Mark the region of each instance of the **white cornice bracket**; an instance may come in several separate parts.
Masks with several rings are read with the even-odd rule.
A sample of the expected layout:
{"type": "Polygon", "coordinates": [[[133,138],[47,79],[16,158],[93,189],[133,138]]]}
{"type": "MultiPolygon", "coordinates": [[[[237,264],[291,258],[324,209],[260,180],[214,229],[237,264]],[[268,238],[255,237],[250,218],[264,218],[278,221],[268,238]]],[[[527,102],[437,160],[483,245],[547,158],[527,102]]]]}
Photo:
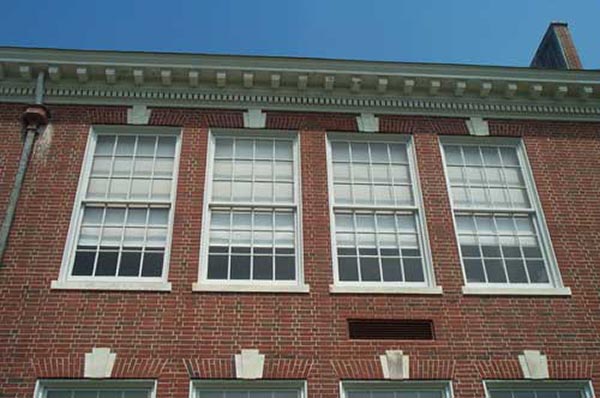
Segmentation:
{"type": "Polygon", "coordinates": [[[412,94],[414,88],[416,83],[415,84],[415,80],[411,79],[405,79],[404,81],[404,85],[403,90],[404,94],[408,95],[412,94]]]}
{"type": "Polygon", "coordinates": [[[299,75],[298,78],[297,86],[299,90],[304,90],[307,88],[308,84],[308,75],[299,75]]]}
{"type": "Polygon", "coordinates": [[[248,111],[243,113],[244,128],[266,128],[266,114],[260,109],[248,109],[248,111]]]}
{"type": "Polygon", "coordinates": [[[243,80],[243,86],[248,89],[253,87],[254,83],[254,74],[250,72],[246,72],[242,74],[243,80]]]}
{"type": "Polygon", "coordinates": [[[107,84],[115,84],[117,79],[117,75],[116,70],[115,68],[106,68],[105,71],[105,75],[107,84]]]}
{"type": "Polygon", "coordinates": [[[370,113],[362,113],[360,116],[356,117],[359,132],[379,132],[379,118],[375,117],[375,115],[370,113]]]}
{"type": "Polygon", "coordinates": [[[441,87],[441,82],[438,80],[431,80],[430,83],[430,87],[429,91],[430,95],[438,95],[439,92],[441,87]]]}
{"type": "Polygon", "coordinates": [[[20,74],[22,79],[27,80],[31,80],[32,76],[31,67],[27,65],[23,65],[19,66],[19,74],[20,74]]]}
{"type": "Polygon", "coordinates": [[[409,356],[403,354],[403,351],[399,350],[387,350],[385,355],[380,355],[380,359],[383,375],[385,379],[398,380],[402,380],[409,379],[410,376],[409,371],[409,356]]]}
{"type": "Polygon", "coordinates": [[[98,348],[94,347],[90,353],[86,353],[85,355],[84,378],[109,378],[112,376],[112,372],[116,358],[116,353],[111,353],[110,348],[98,348]]]}
{"type": "Polygon", "coordinates": [[[199,78],[200,74],[199,71],[193,70],[192,70],[188,72],[188,76],[189,84],[191,87],[197,87],[199,83],[199,78]]]}
{"type": "Polygon", "coordinates": [[[489,127],[488,122],[484,120],[480,117],[472,117],[466,121],[466,125],[470,135],[477,136],[489,136],[489,127]]]}
{"type": "Polygon", "coordinates": [[[148,124],[151,114],[151,110],[145,105],[140,105],[136,104],[127,110],[127,120],[128,124],[140,125],[144,125],[148,124]]]}
{"type": "Polygon", "coordinates": [[[543,86],[540,84],[534,84],[530,86],[530,94],[531,98],[540,98],[543,91],[543,86]]]}
{"type": "Polygon", "coordinates": [[[172,83],[172,74],[171,70],[161,70],[160,74],[161,78],[161,83],[165,86],[170,86],[172,83]]]}
{"type": "Polygon", "coordinates": [[[567,95],[568,91],[568,87],[563,85],[560,85],[556,87],[555,96],[556,99],[562,99],[567,95]]]}
{"type": "Polygon", "coordinates": [[[217,72],[216,75],[216,81],[217,87],[222,88],[224,88],[226,85],[227,80],[227,76],[226,72],[217,72]]]}
{"type": "Polygon", "coordinates": [[[255,349],[242,349],[241,353],[235,355],[235,366],[236,378],[241,379],[261,379],[263,375],[265,356],[259,353],[259,350],[255,349]]]}
{"type": "Polygon", "coordinates": [[[492,83],[488,82],[484,82],[481,84],[480,91],[480,96],[483,98],[487,98],[491,92],[493,87],[492,83]]]}
{"type": "Polygon", "coordinates": [[[457,81],[455,84],[454,95],[458,97],[463,96],[463,95],[466,90],[467,85],[466,82],[462,81],[457,81]]]}
{"type": "Polygon", "coordinates": [[[61,73],[60,68],[59,66],[51,66],[49,67],[48,68],[48,75],[50,79],[52,82],[56,82],[60,81],[61,77],[61,73]]]}
{"type": "Polygon", "coordinates": [[[351,84],[350,88],[352,92],[359,92],[361,89],[362,79],[359,77],[352,77],[351,80],[351,84]]]}
{"type": "Polygon", "coordinates": [[[77,69],[76,67],[76,72],[77,78],[80,83],[85,83],[89,80],[88,69],[85,67],[78,67],[77,69]]]}
{"type": "Polygon", "coordinates": [[[378,79],[377,86],[377,90],[379,93],[383,93],[387,91],[388,83],[389,83],[388,79],[383,77],[379,77],[378,79]]]}
{"type": "Polygon", "coordinates": [[[331,76],[325,76],[324,81],[324,89],[328,91],[329,91],[333,90],[335,83],[335,76],[329,75],[331,76]]]}
{"type": "Polygon", "coordinates": [[[513,98],[515,95],[518,89],[518,85],[515,83],[508,83],[505,90],[505,97],[508,98],[513,98]]]}
{"type": "Polygon", "coordinates": [[[271,74],[271,88],[276,89],[277,89],[280,87],[281,83],[281,75],[279,74],[271,74]]]}
{"type": "Polygon", "coordinates": [[[581,87],[580,91],[580,95],[581,99],[586,100],[591,96],[593,92],[593,88],[588,86],[583,86],[585,87],[581,87]]]}
{"type": "Polygon", "coordinates": [[[134,69],[133,72],[134,84],[139,86],[140,84],[141,86],[144,82],[144,71],[141,69],[134,69]]]}
{"type": "Polygon", "coordinates": [[[523,374],[524,378],[529,379],[545,379],[549,378],[548,366],[547,361],[547,357],[539,352],[541,351],[531,350],[524,350],[522,355],[519,355],[519,361],[523,374]]]}

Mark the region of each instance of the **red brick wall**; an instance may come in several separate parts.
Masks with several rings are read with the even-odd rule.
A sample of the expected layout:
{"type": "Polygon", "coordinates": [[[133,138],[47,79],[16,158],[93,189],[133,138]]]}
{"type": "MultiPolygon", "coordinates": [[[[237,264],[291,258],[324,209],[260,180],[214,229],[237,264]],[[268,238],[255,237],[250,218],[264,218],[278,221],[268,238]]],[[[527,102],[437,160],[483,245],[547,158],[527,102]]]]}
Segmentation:
{"type": "MultiPolygon", "coordinates": [[[[208,127],[242,127],[242,111],[212,111],[154,108],[150,124],[183,126],[182,147],[169,280],[173,283],[173,292],[50,291],[50,281],[57,279],[90,124],[120,124],[126,121],[125,107],[97,107],[53,106],[51,136],[37,143],[26,177],[0,280],[0,397],[31,397],[36,378],[75,378],[83,376],[83,355],[94,347],[110,347],[117,355],[114,376],[158,378],[158,397],[188,397],[190,377],[233,378],[233,355],[243,348],[257,348],[266,355],[265,378],[308,379],[310,397],[337,397],[339,379],[376,379],[382,377],[378,356],[388,349],[403,349],[410,357],[413,379],[452,379],[456,397],[483,397],[481,378],[521,378],[517,355],[524,349],[540,349],[548,356],[551,378],[593,378],[600,389],[600,297],[600,272],[595,270],[600,262],[600,124],[517,121],[490,121],[492,135],[523,136],[565,285],[573,289],[572,297],[478,297],[461,295],[462,277],[436,134],[467,134],[463,119],[399,116],[381,116],[382,131],[414,134],[419,172],[437,283],[444,288],[443,296],[329,294],[332,278],[324,130],[356,131],[355,115],[268,113],[267,126],[282,129],[300,129],[303,199],[304,271],[311,294],[192,293],[191,286],[197,279],[208,127]],[[346,318],[431,318],[435,323],[436,341],[350,341],[347,335],[346,318]]],[[[21,147],[18,132],[19,106],[4,105],[0,107],[1,156],[0,205],[5,202],[21,147]]]]}

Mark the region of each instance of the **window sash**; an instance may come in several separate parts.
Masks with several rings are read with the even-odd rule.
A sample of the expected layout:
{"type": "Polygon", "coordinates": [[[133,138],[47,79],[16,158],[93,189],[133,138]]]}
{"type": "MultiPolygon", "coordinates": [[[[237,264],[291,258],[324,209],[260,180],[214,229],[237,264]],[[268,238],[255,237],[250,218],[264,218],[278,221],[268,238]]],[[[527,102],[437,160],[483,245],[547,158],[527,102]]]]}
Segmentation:
{"type": "MultiPolygon", "coordinates": [[[[498,398],[502,397],[511,398],[516,398],[525,397],[525,395],[512,395],[516,392],[532,392],[532,395],[526,395],[527,398],[544,398],[548,397],[547,393],[553,393],[560,391],[579,392],[578,398],[594,398],[594,392],[590,381],[584,380],[552,380],[540,381],[518,380],[498,380],[496,381],[484,380],[484,385],[486,398],[498,398]]],[[[575,394],[571,394],[558,396],[555,394],[551,394],[551,398],[574,398],[575,394]]]]}
{"type": "MultiPolygon", "coordinates": [[[[209,145],[207,155],[207,165],[205,197],[205,215],[202,228],[203,234],[201,245],[201,263],[199,278],[202,284],[253,285],[291,285],[295,286],[303,283],[301,232],[301,213],[298,205],[301,195],[298,135],[285,132],[273,132],[265,131],[260,134],[244,131],[228,130],[230,131],[212,131],[209,135],[209,145]],[[275,254],[273,258],[273,279],[252,279],[252,272],[249,279],[231,279],[231,258],[228,259],[227,279],[209,279],[209,262],[212,218],[214,213],[220,211],[254,211],[256,210],[289,212],[293,215],[294,227],[294,259],[295,275],[294,279],[275,279],[276,273],[275,254]],[[217,147],[217,140],[225,138],[257,141],[264,140],[273,140],[276,149],[277,142],[282,141],[291,143],[291,159],[285,160],[292,163],[292,185],[293,193],[291,201],[273,201],[229,200],[213,199],[215,159],[225,159],[216,157],[217,147]]],[[[270,159],[265,156],[262,160],[270,160],[274,162],[285,159],[278,157],[270,159]]],[[[232,250],[230,245],[228,251],[230,255],[232,250]]],[[[274,241],[272,245],[275,251],[276,246],[274,241]]],[[[274,176],[277,170],[272,169],[274,176]]],[[[250,261],[254,263],[254,256],[250,261]]]]}
{"type": "Polygon", "coordinates": [[[411,394],[410,398],[453,398],[452,385],[450,381],[342,381],[340,384],[341,398],[378,398],[379,394],[386,393],[390,394],[390,398],[406,398],[407,394],[411,394]]]}
{"type": "MultiPolygon", "coordinates": [[[[39,379],[36,384],[34,398],[51,398],[54,394],[47,394],[54,392],[65,392],[66,397],[73,398],[73,393],[84,392],[96,392],[96,397],[98,398],[98,392],[121,392],[120,397],[123,398],[123,392],[128,392],[131,394],[126,394],[124,398],[155,398],[156,392],[156,380],[126,379],[87,380],[83,379],[39,379]]],[[[99,398],[103,398],[101,394],[99,398]]]]}
{"type": "MultiPolygon", "coordinates": [[[[383,287],[387,286],[418,287],[435,286],[435,279],[430,264],[431,257],[425,224],[424,214],[422,210],[421,199],[412,138],[405,136],[385,137],[385,139],[378,137],[363,138],[350,135],[333,133],[328,135],[327,142],[328,171],[331,230],[332,258],[335,284],[342,286],[360,286],[383,287]],[[425,281],[383,281],[383,274],[380,274],[382,281],[343,281],[340,276],[340,265],[338,253],[337,235],[338,231],[335,220],[336,214],[343,212],[366,212],[377,213],[394,212],[398,213],[402,212],[414,215],[416,222],[416,232],[421,259],[421,269],[425,281]],[[335,198],[334,189],[335,185],[333,169],[335,163],[333,159],[333,151],[332,147],[336,142],[367,144],[381,144],[388,145],[388,160],[392,159],[390,145],[399,144],[404,146],[406,156],[403,161],[398,163],[407,166],[410,186],[411,203],[396,200],[388,204],[370,203],[366,204],[360,203],[339,203],[335,198]]],[[[397,180],[390,174],[391,185],[397,180]]],[[[369,154],[369,164],[372,159],[369,154]]],[[[348,164],[352,167],[352,162],[348,164]]]]}
{"type": "MultiPolygon", "coordinates": [[[[252,381],[234,380],[208,380],[192,380],[191,393],[191,398],[228,398],[228,394],[224,395],[218,393],[246,393],[246,398],[262,397],[261,393],[265,393],[264,397],[273,398],[273,395],[269,393],[273,391],[286,392],[281,398],[306,398],[306,381],[296,380],[256,380],[252,381]],[[207,396],[206,392],[214,392],[217,394],[207,396]]],[[[276,395],[274,398],[280,398],[276,395]]]]}

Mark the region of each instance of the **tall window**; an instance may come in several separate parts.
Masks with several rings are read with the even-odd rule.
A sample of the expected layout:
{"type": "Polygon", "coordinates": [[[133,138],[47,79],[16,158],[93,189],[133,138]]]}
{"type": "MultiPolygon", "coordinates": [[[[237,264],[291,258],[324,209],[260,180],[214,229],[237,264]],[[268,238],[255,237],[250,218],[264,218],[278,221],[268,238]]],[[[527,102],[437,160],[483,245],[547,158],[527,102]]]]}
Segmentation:
{"type": "Polygon", "coordinates": [[[545,381],[512,381],[508,380],[506,381],[485,381],[486,393],[487,398],[593,398],[593,393],[589,381],[575,381],[567,380],[555,381],[551,380],[545,381]]]}
{"type": "Polygon", "coordinates": [[[38,380],[35,398],[152,398],[155,394],[155,381],[149,380],[76,380],[38,380]]]}
{"type": "Polygon", "coordinates": [[[267,381],[263,380],[247,381],[235,380],[237,381],[215,380],[194,380],[192,383],[192,398],[306,398],[306,382],[297,380],[289,381],[284,380],[278,381],[267,381]]]}
{"type": "Polygon", "coordinates": [[[551,286],[560,284],[560,279],[552,261],[553,257],[547,232],[536,197],[535,190],[526,162],[525,154],[519,141],[479,141],[475,143],[461,141],[444,140],[443,147],[446,170],[462,260],[467,285],[500,286],[551,286]]]}
{"type": "Polygon", "coordinates": [[[333,240],[336,285],[381,286],[427,286],[433,284],[426,241],[423,214],[420,204],[420,194],[417,187],[411,140],[405,137],[391,141],[350,139],[342,135],[331,134],[329,138],[330,180],[330,202],[333,226],[333,240]]]}
{"type": "Polygon", "coordinates": [[[176,181],[178,135],[167,131],[125,129],[120,132],[111,128],[109,133],[101,129],[92,133],[74,212],[71,235],[65,255],[65,273],[63,279],[68,282],[86,281],[101,282],[148,282],[165,281],[176,181]]]}
{"type": "Polygon", "coordinates": [[[300,263],[300,233],[298,209],[299,193],[298,168],[298,153],[296,136],[285,133],[268,133],[256,134],[245,132],[240,134],[232,133],[219,133],[211,134],[208,184],[202,260],[200,289],[213,285],[220,286],[224,284],[230,287],[242,284],[249,286],[299,285],[302,279],[300,263]]]}
{"type": "Polygon", "coordinates": [[[403,381],[399,382],[389,381],[358,382],[350,381],[342,382],[342,398],[452,398],[452,390],[449,382],[441,381],[403,381]]]}

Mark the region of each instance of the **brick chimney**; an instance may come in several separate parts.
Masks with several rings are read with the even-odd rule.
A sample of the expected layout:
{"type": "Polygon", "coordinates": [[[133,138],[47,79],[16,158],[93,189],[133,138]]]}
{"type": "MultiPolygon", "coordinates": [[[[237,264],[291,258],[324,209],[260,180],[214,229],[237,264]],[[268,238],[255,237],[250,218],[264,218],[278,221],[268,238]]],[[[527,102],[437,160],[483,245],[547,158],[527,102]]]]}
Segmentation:
{"type": "Polygon", "coordinates": [[[572,37],[568,28],[568,24],[563,22],[552,22],[549,26],[532,60],[530,67],[534,68],[551,69],[583,69],[577,50],[573,42],[572,37]]]}

